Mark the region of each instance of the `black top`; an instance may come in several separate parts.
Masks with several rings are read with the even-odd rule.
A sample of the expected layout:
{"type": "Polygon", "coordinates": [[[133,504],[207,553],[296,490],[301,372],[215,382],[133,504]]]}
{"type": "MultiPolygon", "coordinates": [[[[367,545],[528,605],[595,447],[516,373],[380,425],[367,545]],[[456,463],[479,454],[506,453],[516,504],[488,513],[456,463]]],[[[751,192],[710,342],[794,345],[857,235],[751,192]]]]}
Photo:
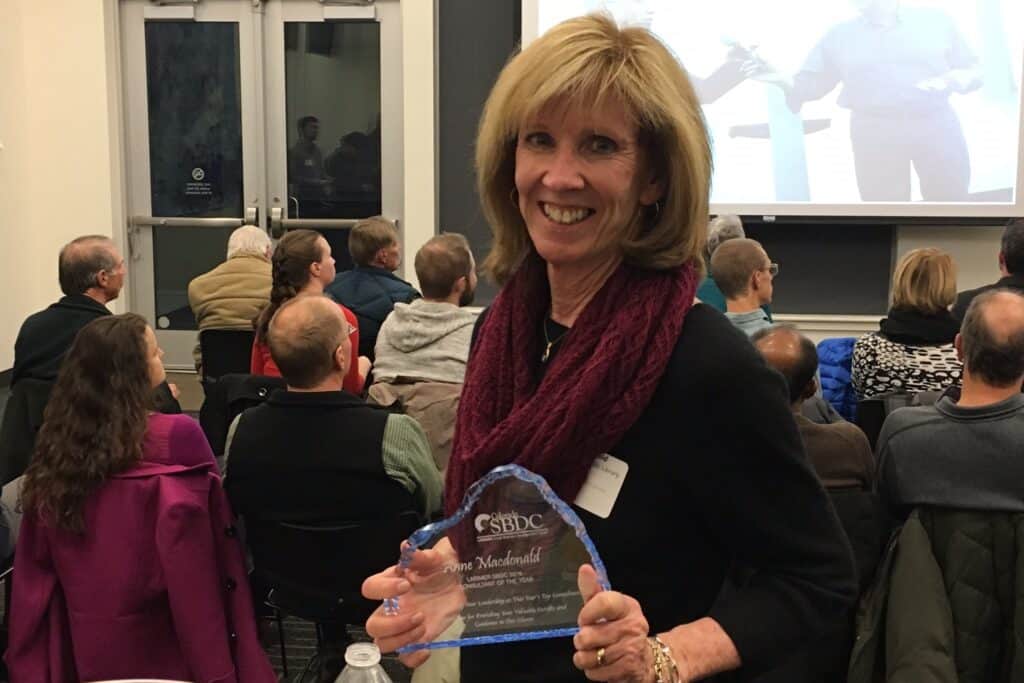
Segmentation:
{"type": "Polygon", "coordinates": [[[315,522],[368,519],[380,513],[415,509],[412,496],[386,474],[382,457],[382,443],[389,413],[344,392],[291,392],[277,389],[266,402],[243,412],[231,442],[225,482],[225,489],[236,515],[268,521],[315,522]]]}
{"type": "MultiPolygon", "coordinates": [[[[841,616],[856,597],[855,569],[847,540],[819,482],[807,462],[781,377],[767,366],[745,336],[720,313],[705,305],[695,305],[687,316],[666,373],[647,410],[611,452],[630,466],[609,519],[602,519],[575,506],[606,565],[612,587],[639,600],[653,634],[710,615],[731,636],[745,665],[744,674],[766,670],[800,649],[841,616]],[[745,577],[740,588],[725,592],[721,590],[727,575],[745,577]]],[[[572,666],[573,646],[569,638],[467,648],[461,651],[462,680],[466,683],[501,681],[583,682],[586,678],[572,666]]]]}
{"type": "Polygon", "coordinates": [[[1024,294],[1024,274],[1012,274],[1002,278],[994,284],[987,285],[974,289],[965,291],[960,293],[957,298],[952,309],[953,316],[958,320],[962,321],[971,302],[976,296],[990,290],[1004,288],[1013,290],[1017,290],[1024,294]]]}
{"type": "Polygon", "coordinates": [[[19,331],[15,345],[15,355],[12,376],[12,384],[25,377],[47,381],[55,381],[62,361],[79,330],[93,320],[112,314],[104,305],[85,295],[68,295],[47,308],[28,317],[19,331]]]}

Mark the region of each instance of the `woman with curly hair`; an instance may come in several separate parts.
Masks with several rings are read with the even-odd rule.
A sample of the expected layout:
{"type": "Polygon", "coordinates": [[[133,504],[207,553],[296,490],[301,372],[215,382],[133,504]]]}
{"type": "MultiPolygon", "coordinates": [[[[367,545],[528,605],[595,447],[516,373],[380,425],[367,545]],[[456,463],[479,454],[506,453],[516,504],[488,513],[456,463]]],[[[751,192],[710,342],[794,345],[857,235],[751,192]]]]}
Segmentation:
{"type": "Polygon", "coordinates": [[[63,362],[24,482],[21,503],[24,515],[15,555],[17,581],[10,610],[10,643],[6,657],[12,680],[44,683],[145,677],[198,681],[275,681],[274,674],[258,642],[242,552],[210,447],[197,423],[189,416],[152,413],[152,389],[166,378],[155,334],[140,315],[127,314],[97,319],[81,329],[63,362]]]}
{"type": "MultiPolygon", "coordinates": [[[[254,322],[256,334],[251,357],[250,372],[255,375],[282,376],[271,356],[267,342],[267,333],[271,319],[280,306],[290,299],[300,295],[323,295],[325,287],[333,281],[336,273],[330,245],[322,235],[313,230],[295,230],[288,233],[280,240],[272,255],[272,273],[273,281],[269,303],[254,322]]],[[[358,322],[354,314],[347,308],[339,304],[351,330],[349,336],[352,346],[352,351],[348,373],[345,378],[343,389],[360,396],[371,365],[368,358],[358,356],[359,342],[358,322]]]]}

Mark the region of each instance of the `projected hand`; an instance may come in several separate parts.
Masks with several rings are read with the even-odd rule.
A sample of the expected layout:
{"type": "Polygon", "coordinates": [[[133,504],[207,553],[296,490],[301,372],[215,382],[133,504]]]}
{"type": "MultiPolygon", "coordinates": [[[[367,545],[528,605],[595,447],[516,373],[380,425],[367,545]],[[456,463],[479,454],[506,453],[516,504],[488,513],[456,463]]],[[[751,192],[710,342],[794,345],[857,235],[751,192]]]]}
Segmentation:
{"type": "MultiPolygon", "coordinates": [[[[457,565],[457,555],[447,539],[443,539],[433,549],[416,551],[408,568],[403,571],[396,565],[366,579],[362,587],[363,596],[371,600],[399,599],[399,614],[386,614],[383,605],[377,608],[366,623],[366,629],[382,652],[390,652],[408,644],[433,641],[459,616],[466,600],[459,574],[444,568],[457,565]]],[[[400,660],[407,666],[415,668],[429,659],[429,650],[400,655],[400,660]]]]}
{"type": "Polygon", "coordinates": [[[793,82],[791,77],[781,73],[778,69],[761,57],[756,55],[752,58],[744,62],[741,68],[744,75],[749,79],[777,86],[787,91],[793,88],[793,82]]]}
{"type": "Polygon", "coordinates": [[[916,88],[924,92],[935,93],[940,93],[950,91],[950,84],[945,77],[933,77],[919,81],[915,85],[916,88]]]}

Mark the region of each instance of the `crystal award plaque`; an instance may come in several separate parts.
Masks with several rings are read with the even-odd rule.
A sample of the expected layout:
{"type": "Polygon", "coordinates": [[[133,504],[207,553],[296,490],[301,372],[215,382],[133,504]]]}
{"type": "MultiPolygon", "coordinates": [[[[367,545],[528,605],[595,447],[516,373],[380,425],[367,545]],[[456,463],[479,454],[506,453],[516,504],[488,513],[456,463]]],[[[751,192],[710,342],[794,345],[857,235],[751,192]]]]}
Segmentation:
{"type": "Polygon", "coordinates": [[[514,464],[493,469],[468,490],[459,509],[449,518],[423,527],[411,535],[398,562],[417,595],[385,601],[385,611],[394,615],[406,608],[445,612],[433,621],[442,623],[442,633],[430,641],[406,645],[399,652],[571,636],[578,631],[577,620],[583,601],[577,586],[578,569],[587,562],[593,566],[605,591],[610,588],[606,571],[582,523],[571,507],[559,498],[542,477],[514,464]],[[434,549],[434,563],[428,576],[416,571],[415,554],[422,549],[434,549]]]}

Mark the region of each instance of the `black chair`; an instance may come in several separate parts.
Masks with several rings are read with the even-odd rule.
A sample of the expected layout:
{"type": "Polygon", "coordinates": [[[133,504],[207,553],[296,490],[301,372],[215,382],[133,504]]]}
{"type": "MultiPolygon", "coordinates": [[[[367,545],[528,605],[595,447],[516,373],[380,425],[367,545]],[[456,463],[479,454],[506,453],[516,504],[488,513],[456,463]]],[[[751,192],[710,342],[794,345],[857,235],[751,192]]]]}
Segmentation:
{"type": "MultiPolygon", "coordinates": [[[[315,623],[317,651],[298,680],[304,680],[307,673],[322,665],[325,646],[334,639],[348,640],[344,630],[345,625],[362,625],[378,604],[367,600],[360,595],[362,582],[368,576],[397,561],[399,545],[422,523],[417,513],[408,511],[373,519],[324,523],[305,523],[244,519],[246,539],[253,561],[252,583],[267,589],[266,603],[274,612],[280,630],[281,616],[290,616],[315,623]]],[[[287,656],[281,636],[282,667],[287,674],[287,656]]]]}
{"type": "Polygon", "coordinates": [[[231,374],[248,373],[250,369],[251,355],[255,334],[254,330],[207,328],[199,332],[199,341],[202,358],[202,372],[204,383],[215,381],[223,375],[231,374]]]}
{"type": "Polygon", "coordinates": [[[223,456],[229,427],[234,418],[246,409],[263,403],[274,390],[285,388],[285,383],[282,378],[247,374],[227,374],[221,376],[218,380],[207,385],[204,401],[200,409],[199,422],[216,456],[223,456]]]}
{"type": "Polygon", "coordinates": [[[887,415],[896,409],[913,405],[914,394],[906,393],[890,393],[876,396],[858,401],[856,424],[862,429],[867,437],[872,450],[875,450],[876,444],[887,415]]]}
{"type": "Polygon", "coordinates": [[[39,429],[42,424],[44,411],[55,382],[27,378],[23,378],[14,384],[4,412],[3,421],[0,427],[0,487],[23,474],[29,463],[39,429]]]}

